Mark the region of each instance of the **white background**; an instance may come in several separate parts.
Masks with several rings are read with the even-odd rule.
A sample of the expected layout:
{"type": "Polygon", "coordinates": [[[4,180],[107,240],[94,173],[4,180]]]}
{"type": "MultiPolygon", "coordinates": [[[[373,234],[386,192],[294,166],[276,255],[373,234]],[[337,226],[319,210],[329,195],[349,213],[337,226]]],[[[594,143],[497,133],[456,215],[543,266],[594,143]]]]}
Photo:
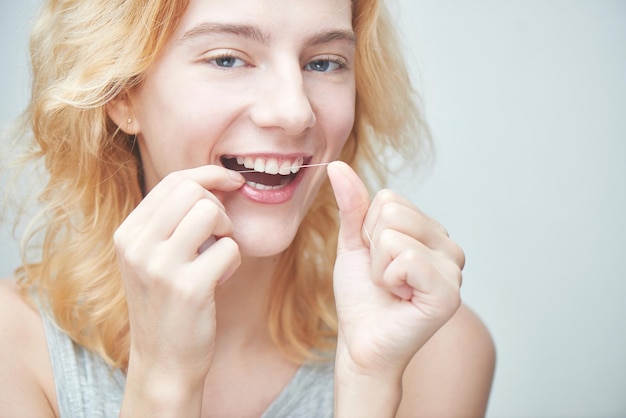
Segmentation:
{"type": "MultiPolygon", "coordinates": [[[[400,0],[396,9],[417,85],[425,98],[426,112],[438,150],[437,161],[427,177],[419,181],[404,175],[394,180],[394,185],[445,225],[466,250],[468,261],[463,289],[464,301],[480,314],[492,332],[498,351],[498,364],[488,417],[626,417],[626,275],[623,268],[626,249],[626,1],[611,0],[448,1],[400,0]]],[[[3,0],[0,9],[0,123],[4,124],[17,115],[26,101],[28,76],[25,46],[35,0],[3,0]]],[[[17,263],[16,245],[5,231],[0,237],[0,276],[8,276],[17,263]]]]}

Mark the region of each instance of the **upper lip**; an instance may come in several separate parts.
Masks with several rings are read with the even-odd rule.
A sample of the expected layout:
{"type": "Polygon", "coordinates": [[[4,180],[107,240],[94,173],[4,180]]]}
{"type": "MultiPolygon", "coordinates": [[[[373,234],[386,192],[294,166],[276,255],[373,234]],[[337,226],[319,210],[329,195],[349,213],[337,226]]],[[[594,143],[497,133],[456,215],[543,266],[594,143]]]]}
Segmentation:
{"type": "Polygon", "coordinates": [[[269,174],[273,174],[288,175],[296,173],[300,170],[300,165],[307,164],[311,161],[312,157],[305,154],[225,154],[220,159],[223,165],[228,166],[227,168],[235,169],[239,171],[246,170],[252,170],[269,174]]]}

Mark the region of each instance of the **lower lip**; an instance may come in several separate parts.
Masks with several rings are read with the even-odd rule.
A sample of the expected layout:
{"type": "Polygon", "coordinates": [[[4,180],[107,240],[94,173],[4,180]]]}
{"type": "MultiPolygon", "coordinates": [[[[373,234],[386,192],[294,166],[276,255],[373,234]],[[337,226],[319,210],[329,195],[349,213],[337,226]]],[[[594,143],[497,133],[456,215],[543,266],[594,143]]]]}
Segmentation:
{"type": "Polygon", "coordinates": [[[239,190],[242,195],[248,199],[256,203],[267,204],[280,204],[285,203],[292,199],[298,186],[302,180],[304,176],[306,168],[304,168],[294,180],[283,188],[272,190],[259,190],[245,183],[239,190]]]}

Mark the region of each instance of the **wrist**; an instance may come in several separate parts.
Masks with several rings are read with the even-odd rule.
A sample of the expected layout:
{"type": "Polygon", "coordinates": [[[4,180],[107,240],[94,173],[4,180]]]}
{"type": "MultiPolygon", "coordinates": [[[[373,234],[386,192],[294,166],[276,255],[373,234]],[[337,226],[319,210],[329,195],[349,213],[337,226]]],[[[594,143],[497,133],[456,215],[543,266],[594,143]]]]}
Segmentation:
{"type": "Polygon", "coordinates": [[[350,378],[364,378],[368,377],[372,380],[383,381],[401,381],[405,369],[408,364],[407,360],[403,358],[399,359],[389,359],[373,350],[369,346],[362,349],[349,348],[343,339],[342,334],[340,329],[335,358],[335,370],[339,372],[342,376],[346,376],[350,378]]]}
{"type": "Polygon", "coordinates": [[[184,373],[178,373],[168,369],[153,365],[146,366],[131,362],[128,369],[121,416],[148,416],[161,417],[200,416],[204,387],[204,379],[192,378],[184,373]]]}
{"type": "Polygon", "coordinates": [[[402,386],[401,379],[396,379],[388,381],[368,376],[345,376],[336,375],[335,390],[335,417],[340,418],[357,416],[361,418],[365,418],[370,417],[374,418],[395,417],[398,408],[401,400],[402,392],[402,386]]]}
{"type": "Polygon", "coordinates": [[[363,417],[394,417],[400,402],[402,394],[402,372],[391,368],[384,370],[377,368],[368,368],[354,362],[346,356],[337,355],[335,369],[335,416],[339,418],[356,416],[363,417]]]}

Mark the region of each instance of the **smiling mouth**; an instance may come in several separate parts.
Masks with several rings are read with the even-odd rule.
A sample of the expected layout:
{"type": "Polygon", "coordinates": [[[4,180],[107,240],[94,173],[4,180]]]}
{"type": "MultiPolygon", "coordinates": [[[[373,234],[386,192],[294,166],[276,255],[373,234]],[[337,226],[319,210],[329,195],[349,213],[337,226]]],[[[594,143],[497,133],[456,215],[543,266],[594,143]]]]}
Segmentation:
{"type": "Polygon", "coordinates": [[[278,190],[284,188],[295,180],[301,170],[300,166],[307,163],[310,157],[306,158],[301,156],[292,158],[258,157],[228,156],[222,156],[221,162],[225,168],[237,171],[250,171],[242,174],[246,180],[246,184],[258,190],[278,190]]]}

